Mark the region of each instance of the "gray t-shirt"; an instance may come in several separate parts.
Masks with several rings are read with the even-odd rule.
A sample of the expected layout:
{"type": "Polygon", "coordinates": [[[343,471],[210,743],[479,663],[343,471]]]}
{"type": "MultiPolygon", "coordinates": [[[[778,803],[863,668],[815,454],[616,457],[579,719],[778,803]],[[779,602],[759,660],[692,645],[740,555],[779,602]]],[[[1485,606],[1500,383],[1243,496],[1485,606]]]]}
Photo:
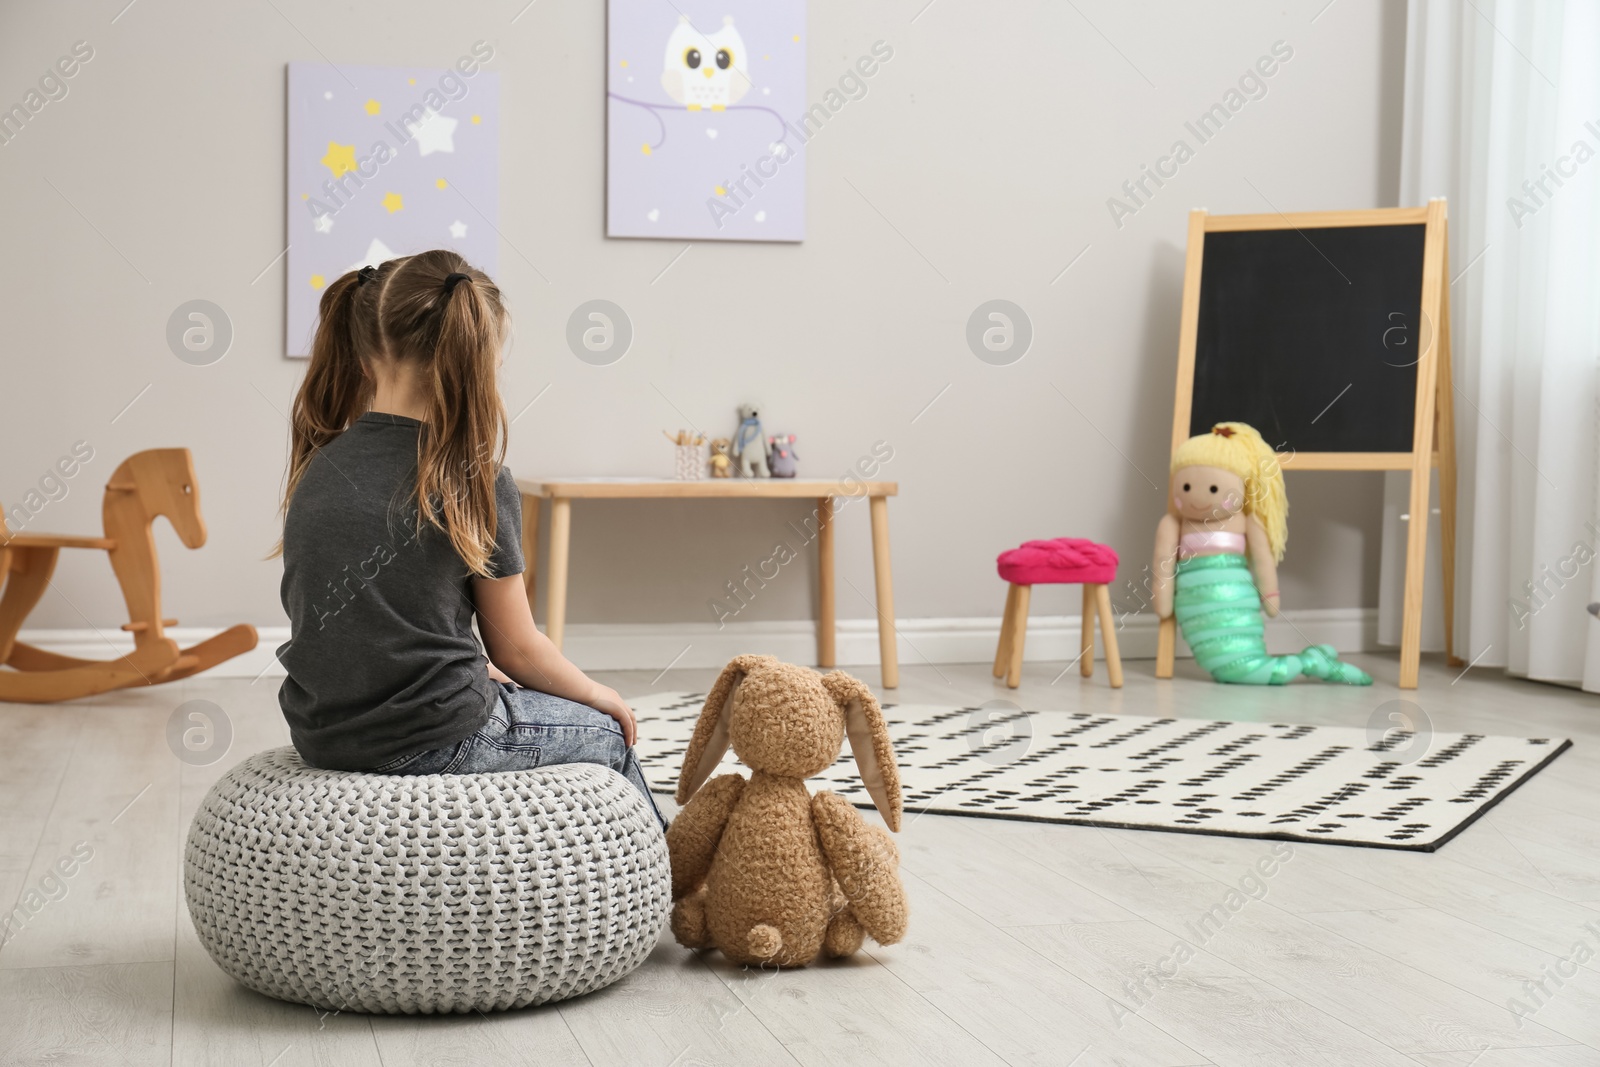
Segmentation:
{"type": "MultiPolygon", "coordinates": [[[[414,493],[419,421],[392,414],[368,413],[314,456],[291,500],[284,528],[282,602],[291,622],[291,640],[277,650],[288,675],[278,694],[296,749],[310,765],[328,769],[369,771],[410,755],[460,741],[484,726],[499,689],[487,675],[487,660],[472,627],[474,612],[468,568],[444,533],[431,525],[416,533],[414,493]]],[[[522,573],[520,498],[510,471],[502,466],[496,478],[497,536],[489,567],[496,578],[522,573]]]]}

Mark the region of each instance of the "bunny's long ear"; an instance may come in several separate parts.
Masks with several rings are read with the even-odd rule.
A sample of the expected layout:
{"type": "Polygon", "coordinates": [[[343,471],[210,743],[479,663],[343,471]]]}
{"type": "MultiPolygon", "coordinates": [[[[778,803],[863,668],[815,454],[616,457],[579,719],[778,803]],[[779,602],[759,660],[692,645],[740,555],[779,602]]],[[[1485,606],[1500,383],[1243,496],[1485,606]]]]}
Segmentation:
{"type": "Polygon", "coordinates": [[[859,680],[841,671],[834,671],[824,676],[822,681],[844,713],[846,733],[864,785],[890,830],[898,832],[900,828],[903,802],[899,774],[883,713],[877,700],[868,687],[859,680]]]}
{"type": "Polygon", "coordinates": [[[686,751],[676,793],[676,800],[679,805],[684,805],[709,777],[728,749],[730,742],[728,723],[731,706],[739,685],[750,670],[768,657],[741,654],[725,666],[708,695],[686,751]]]}

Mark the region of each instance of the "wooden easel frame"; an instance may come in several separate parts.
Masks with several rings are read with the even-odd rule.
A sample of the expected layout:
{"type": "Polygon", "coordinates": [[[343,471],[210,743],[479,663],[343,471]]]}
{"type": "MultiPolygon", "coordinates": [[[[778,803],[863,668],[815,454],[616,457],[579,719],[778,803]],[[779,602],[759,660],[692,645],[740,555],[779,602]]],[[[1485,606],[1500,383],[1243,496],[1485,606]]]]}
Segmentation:
{"type": "MultiPolygon", "coordinates": [[[[1425,207],[1283,214],[1212,216],[1203,209],[1192,210],[1189,220],[1172,443],[1174,451],[1190,436],[1201,278],[1206,234],[1218,232],[1425,224],[1421,305],[1424,324],[1434,323],[1432,342],[1418,357],[1413,447],[1410,452],[1378,453],[1331,452],[1279,454],[1284,470],[1409,470],[1411,474],[1399,687],[1412,690],[1418,685],[1431,474],[1435,466],[1440,472],[1441,552],[1445,644],[1448,663],[1461,666],[1453,645],[1456,467],[1451,360],[1447,217],[1445,198],[1434,198],[1425,207]]],[[[1176,622],[1171,618],[1160,620],[1156,677],[1172,678],[1176,645],[1176,622]]]]}

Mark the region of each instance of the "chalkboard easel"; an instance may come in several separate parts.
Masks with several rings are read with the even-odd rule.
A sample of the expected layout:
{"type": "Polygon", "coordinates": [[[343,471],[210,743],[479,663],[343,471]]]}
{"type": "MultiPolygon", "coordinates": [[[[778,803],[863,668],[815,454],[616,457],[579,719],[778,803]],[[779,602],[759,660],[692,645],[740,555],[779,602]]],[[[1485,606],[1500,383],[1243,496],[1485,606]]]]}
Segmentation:
{"type": "MultiPolygon", "coordinates": [[[[1399,686],[1411,690],[1418,683],[1431,473],[1439,468],[1444,631],[1448,663],[1460,666],[1453,647],[1454,551],[1456,472],[1451,365],[1446,202],[1438,197],[1423,207],[1310,213],[1213,216],[1201,208],[1190,213],[1172,442],[1173,448],[1219,421],[1247,421],[1276,447],[1283,470],[1410,470],[1411,476],[1399,686]]],[[[1156,676],[1172,677],[1176,624],[1171,617],[1160,622],[1156,676]]]]}

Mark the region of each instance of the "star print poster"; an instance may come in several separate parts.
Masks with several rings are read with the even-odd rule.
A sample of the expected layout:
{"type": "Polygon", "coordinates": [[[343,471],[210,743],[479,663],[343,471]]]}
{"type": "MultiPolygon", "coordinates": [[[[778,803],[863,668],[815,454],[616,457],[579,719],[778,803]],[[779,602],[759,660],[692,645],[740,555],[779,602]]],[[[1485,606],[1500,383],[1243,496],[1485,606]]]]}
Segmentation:
{"type": "Polygon", "coordinates": [[[805,98],[805,0],[609,0],[607,209],[609,237],[795,241],[804,239],[805,143],[830,116],[823,106],[820,117],[808,113],[805,98]]]}
{"type": "Polygon", "coordinates": [[[482,70],[479,57],[468,55],[448,69],[353,66],[296,63],[288,64],[287,303],[286,356],[308,356],[323,288],[348,270],[435,248],[453,249],[492,277],[498,266],[498,137],[500,122],[498,74],[482,70]]]}

